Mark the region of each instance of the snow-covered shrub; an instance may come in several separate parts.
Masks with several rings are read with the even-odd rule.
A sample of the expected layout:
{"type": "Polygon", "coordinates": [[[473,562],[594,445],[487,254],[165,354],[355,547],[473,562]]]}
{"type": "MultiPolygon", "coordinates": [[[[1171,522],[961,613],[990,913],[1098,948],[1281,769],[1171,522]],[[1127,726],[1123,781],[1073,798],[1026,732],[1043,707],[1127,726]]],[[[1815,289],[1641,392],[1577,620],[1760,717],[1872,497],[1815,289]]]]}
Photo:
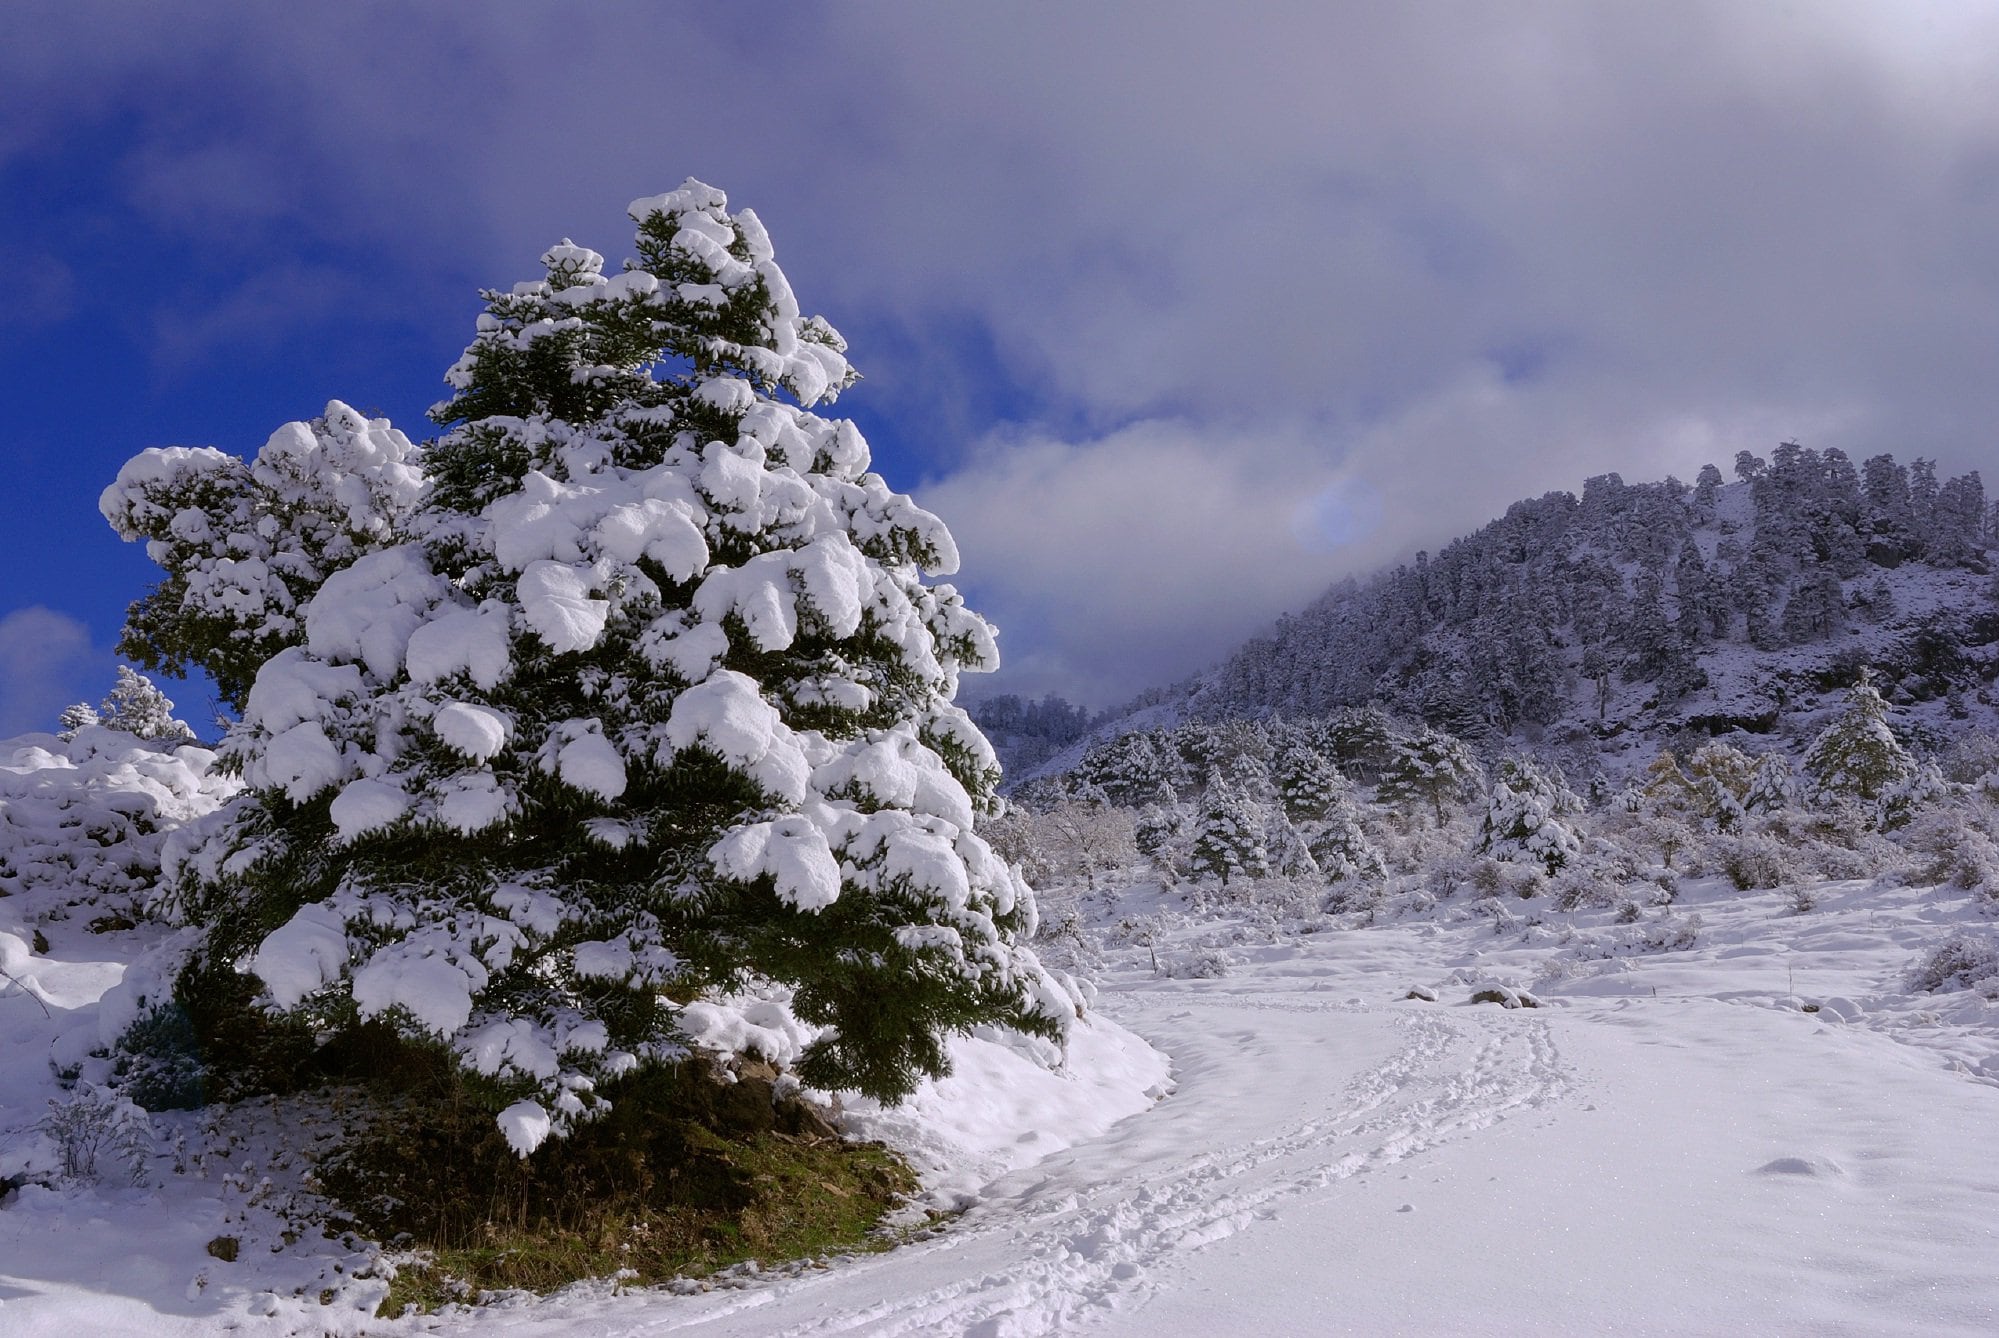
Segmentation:
{"type": "Polygon", "coordinates": [[[1683,770],[1675,753],[1663,748],[1648,765],[1638,785],[1642,809],[1652,814],[1675,817],[1684,822],[1700,817],[1702,811],[1702,798],[1698,787],[1683,770]]]}
{"type": "Polygon", "coordinates": [[[1811,883],[1798,883],[1779,888],[1780,895],[1791,913],[1801,915],[1816,910],[1822,901],[1822,890],[1819,885],[1811,883]]]}
{"type": "Polygon", "coordinates": [[[1580,868],[1569,868],[1558,873],[1550,882],[1550,893],[1556,909],[1567,911],[1612,907],[1629,901],[1629,897],[1618,884],[1593,871],[1580,868]]]}
{"type": "Polygon", "coordinates": [[[1943,771],[1947,779],[1961,785],[1977,785],[1985,778],[1999,772],[1999,735],[1979,728],[1963,732],[1944,754],[1943,771]]]}
{"type": "Polygon", "coordinates": [[[1941,809],[1926,814],[1900,835],[1910,851],[1918,857],[1910,870],[1911,882],[1941,884],[1978,893],[1989,900],[1999,900],[1999,845],[1988,830],[1978,824],[1973,815],[1962,809],[1941,809]]]}
{"type": "Polygon", "coordinates": [[[1910,988],[1918,992],[1933,993],[1966,989],[1981,989],[1999,983],[1999,942],[1992,935],[1957,931],[1921,958],[1910,972],[1910,988]]]}
{"type": "Polygon", "coordinates": [[[1878,800],[1879,823],[1882,829],[1891,831],[1906,825],[1924,811],[1949,803],[1955,797],[1954,789],[1934,763],[1923,763],[1916,767],[1908,776],[1884,789],[1878,800]]]}
{"type": "Polygon", "coordinates": [[[1674,868],[1687,852],[1694,850],[1700,843],[1699,834],[1681,818],[1668,812],[1643,816],[1633,829],[1633,835],[1651,850],[1656,851],[1667,868],[1674,868]]]}
{"type": "Polygon", "coordinates": [[[995,667],[994,634],[947,583],[958,553],[942,522],[886,486],[854,424],[811,412],[856,380],[836,331],[800,310],[761,223],[695,181],[632,205],[639,259],[606,276],[601,255],[565,242],[544,254],[545,278],[486,293],[486,310],[432,417],[448,431],[422,447],[335,404],[321,422],[290,426],[248,470],[218,453],[150,452],[127,466],[102,503],[121,532],[160,542],[170,577],[129,631],[158,653],[241,674],[243,715],[222,748],[250,787],[170,859],[168,907],[204,935],[180,984],[205,1038],[265,1017],[302,1044],[382,1023],[416,1047],[446,1053],[522,1155],[598,1106],[605,1082],[683,1054],[678,1000],[780,981],[812,1039],[798,1069],[808,1083],[894,1099],[945,1068],[944,1035],[984,1023],[1061,1036],[1077,1002],[1024,945],[1036,925],[1032,894],[974,827],[997,808],[995,755],[953,698],[961,673],[995,667]],[[269,531],[299,538],[309,579],[263,582],[236,604],[194,598],[225,571],[231,534],[297,502],[269,531]]]}
{"type": "Polygon", "coordinates": [[[1689,759],[1687,769],[1688,779],[1695,792],[1701,816],[1715,831],[1730,832],[1739,829],[1748,813],[1748,797],[1756,779],[1757,761],[1726,743],[1717,741],[1701,746],[1689,759]]]}
{"type": "Polygon", "coordinates": [[[1050,967],[1079,975],[1093,974],[1103,968],[1103,954],[1080,913],[1071,907],[1057,911],[1044,903],[1042,916],[1034,937],[1037,953],[1050,967]]]}
{"type": "Polygon", "coordinates": [[[1794,806],[1800,802],[1800,785],[1789,758],[1780,752],[1771,752],[1758,758],[1742,799],[1742,808],[1750,815],[1767,815],[1794,806]]]}
{"type": "Polygon", "coordinates": [[[1485,918],[1491,922],[1493,935],[1498,936],[1520,932],[1522,921],[1505,903],[1500,897],[1482,897],[1472,902],[1469,909],[1473,916],[1485,918]]]}
{"type": "Polygon", "coordinates": [[[1599,961],[1613,958],[1688,950],[1696,946],[1704,924],[1698,914],[1668,915],[1646,924],[1634,903],[1630,903],[1635,914],[1618,917],[1620,927],[1613,931],[1582,938],[1571,951],[1572,960],[1599,961]]]}
{"type": "Polygon", "coordinates": [[[1801,871],[1810,871],[1825,879],[1846,880],[1866,878],[1875,874],[1882,866],[1883,854],[1878,848],[1871,846],[1853,846],[1808,839],[1798,850],[1796,862],[1801,871]]]}
{"type": "Polygon", "coordinates": [[[102,926],[140,919],[160,875],[165,841],[175,828],[211,811],[240,788],[238,781],[215,770],[215,754],[193,746],[168,747],[101,726],[83,726],[67,741],[52,735],[28,735],[0,743],[0,896],[23,898],[15,908],[22,918],[47,924],[75,918],[102,926]]]}
{"type": "Polygon", "coordinates": [[[1157,968],[1164,977],[1175,979],[1213,979],[1229,975],[1242,963],[1239,956],[1218,945],[1204,943],[1159,959],[1157,968]]]}
{"type": "Polygon", "coordinates": [[[1697,945],[1704,924],[1699,914],[1691,912],[1682,916],[1668,916],[1649,925],[1635,925],[1624,931],[1621,941],[1627,951],[1650,953],[1688,950],[1697,945]]]}
{"type": "Polygon", "coordinates": [[[1159,971],[1158,947],[1166,942],[1171,931],[1171,925],[1165,914],[1152,914],[1123,917],[1110,927],[1105,936],[1107,942],[1113,946],[1136,946],[1148,949],[1153,969],[1159,971]]]}
{"type": "Polygon", "coordinates": [[[1506,890],[1515,897],[1524,900],[1540,896],[1548,890],[1549,878],[1539,867],[1527,866],[1509,871],[1506,877],[1506,890]]]}
{"type": "Polygon", "coordinates": [[[147,1178],[147,1164],[154,1150],[152,1130],[147,1114],[128,1099],[87,1082],[80,1082],[66,1099],[48,1101],[48,1114],[34,1127],[54,1145],[58,1173],[63,1181],[92,1182],[111,1174],[132,1185],[143,1185],[147,1178]],[[116,1163],[115,1173],[106,1163],[116,1163]]]}
{"type": "Polygon", "coordinates": [[[1797,875],[1789,850],[1772,836],[1761,831],[1713,837],[1707,845],[1708,861],[1727,877],[1736,889],[1742,891],[1773,889],[1797,875]]]}
{"type": "Polygon", "coordinates": [[[1094,889],[1099,875],[1129,865],[1139,854],[1134,838],[1134,819],[1130,811],[1105,804],[1066,799],[1043,809],[1011,807],[1004,818],[981,824],[980,830],[1008,862],[1019,862],[1032,881],[1054,881],[1078,879],[1094,889]],[[994,834],[1004,832],[1003,844],[994,834]]]}
{"type": "Polygon", "coordinates": [[[147,999],[136,1020],[118,1037],[115,1050],[115,1083],[121,1093],[148,1111],[197,1109],[206,1103],[208,1068],[201,1054],[201,1040],[185,1010],[169,998],[147,999]]]}
{"type": "Polygon", "coordinates": [[[1450,827],[1433,827],[1426,823],[1405,822],[1400,815],[1369,808],[1362,816],[1363,830],[1382,855],[1388,871],[1398,874],[1427,873],[1444,866],[1456,866],[1464,863],[1466,847],[1470,844],[1470,834],[1450,827]]]}

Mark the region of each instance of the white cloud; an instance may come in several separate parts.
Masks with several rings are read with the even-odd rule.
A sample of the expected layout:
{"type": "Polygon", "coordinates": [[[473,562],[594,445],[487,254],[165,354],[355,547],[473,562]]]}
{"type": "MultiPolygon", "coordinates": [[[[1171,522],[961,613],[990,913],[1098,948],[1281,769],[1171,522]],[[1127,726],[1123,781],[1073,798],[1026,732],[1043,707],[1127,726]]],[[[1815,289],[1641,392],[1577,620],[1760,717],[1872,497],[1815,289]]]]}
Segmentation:
{"type": "Polygon", "coordinates": [[[988,443],[969,467],[920,488],[918,497],[947,521],[962,550],[966,596],[1001,626],[1004,682],[1014,692],[1054,691],[1102,705],[1129,695],[1146,678],[1171,678],[1201,667],[1286,607],[1307,600],[1336,573],[1338,560],[1308,529],[1308,502],[1339,479],[1316,443],[1296,428],[1277,438],[1222,435],[1184,422],[1153,420],[1079,443],[1037,434],[988,443]]]}
{"type": "Polygon", "coordinates": [[[45,607],[33,606],[14,610],[0,618],[0,739],[31,731],[54,731],[60,710],[78,700],[97,701],[107,689],[113,673],[110,655],[93,647],[87,627],[77,619],[45,607]]]}

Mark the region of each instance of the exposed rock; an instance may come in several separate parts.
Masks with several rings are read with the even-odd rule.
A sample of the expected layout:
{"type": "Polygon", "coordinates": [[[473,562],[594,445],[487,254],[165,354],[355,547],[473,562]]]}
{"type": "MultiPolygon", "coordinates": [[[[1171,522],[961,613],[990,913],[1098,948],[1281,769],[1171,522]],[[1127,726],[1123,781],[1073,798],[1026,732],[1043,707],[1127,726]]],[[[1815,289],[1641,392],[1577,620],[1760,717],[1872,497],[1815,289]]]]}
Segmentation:
{"type": "Polygon", "coordinates": [[[1495,1003],[1506,1009],[1535,1008],[1542,1006],[1537,997],[1527,991],[1505,986],[1494,986],[1478,990],[1471,996],[1470,1003],[1495,1003]]]}

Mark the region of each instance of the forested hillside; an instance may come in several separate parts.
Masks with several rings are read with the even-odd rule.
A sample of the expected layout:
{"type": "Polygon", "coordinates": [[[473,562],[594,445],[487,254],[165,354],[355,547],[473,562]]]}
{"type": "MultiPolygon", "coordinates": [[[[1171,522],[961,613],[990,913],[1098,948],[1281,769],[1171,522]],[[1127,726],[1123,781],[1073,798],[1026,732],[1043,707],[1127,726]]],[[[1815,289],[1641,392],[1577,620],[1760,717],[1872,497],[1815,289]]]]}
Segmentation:
{"type": "Polygon", "coordinates": [[[1803,733],[1816,715],[1865,663],[1910,732],[1948,735],[1953,720],[1989,719],[1999,656],[1999,611],[1991,565],[1999,523],[1976,472],[1941,481],[1927,459],[1904,465],[1884,453],[1856,466],[1844,452],[1782,443],[1768,461],[1742,451],[1730,483],[1710,464],[1690,487],[1676,479],[1629,485],[1614,473],[1588,479],[1580,497],[1561,491],[1517,503],[1484,528],[1383,574],[1343,582],[1205,675],[1181,700],[1191,716],[1312,716],[1374,704],[1474,741],[1514,740],[1576,753],[1640,751],[1684,733],[1803,733]]]}

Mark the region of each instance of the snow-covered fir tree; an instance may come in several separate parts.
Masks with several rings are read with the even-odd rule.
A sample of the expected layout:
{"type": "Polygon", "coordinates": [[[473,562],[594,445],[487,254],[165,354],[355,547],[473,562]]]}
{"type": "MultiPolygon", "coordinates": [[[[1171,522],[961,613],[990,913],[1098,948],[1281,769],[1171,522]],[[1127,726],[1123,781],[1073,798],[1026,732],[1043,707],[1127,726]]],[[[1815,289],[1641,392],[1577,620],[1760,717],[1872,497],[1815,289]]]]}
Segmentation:
{"type": "Polygon", "coordinates": [[[100,725],[101,719],[98,709],[86,702],[77,702],[63,709],[58,716],[59,737],[66,741],[73,740],[81,730],[100,725]]]}
{"type": "Polygon", "coordinates": [[[1352,787],[1335,765],[1316,749],[1302,740],[1295,740],[1278,752],[1271,774],[1285,813],[1293,822],[1312,822],[1322,819],[1351,792],[1352,787]]]}
{"type": "MultiPolygon", "coordinates": [[[[194,741],[195,734],[191,727],[174,716],[175,704],[151,680],[128,667],[120,665],[112,691],[98,706],[94,723],[130,734],[147,742],[171,746],[194,741]]],[[[71,707],[64,722],[68,728],[68,716],[78,708],[71,707]]]]}
{"type": "Polygon", "coordinates": [[[1583,811],[1584,805],[1559,778],[1525,758],[1513,757],[1502,760],[1494,772],[1479,848],[1498,859],[1537,863],[1552,875],[1582,854],[1582,838],[1567,818],[1583,811]]]}
{"type": "Polygon", "coordinates": [[[1158,804],[1147,804],[1138,814],[1134,823],[1133,837],[1136,850],[1148,857],[1160,857],[1180,830],[1180,822],[1175,809],[1158,804]]]}
{"type": "Polygon", "coordinates": [[[297,1035],[321,1040],[373,1021],[449,1054],[490,1102],[519,1152],[592,1110],[607,1079],[683,1054],[682,1005],[704,993],[776,984],[816,1035],[798,1069],[808,1083],[893,1099],[945,1068],[945,1034],[988,1022],[1059,1038],[1077,1003],[1022,944],[1036,919],[1031,893],[974,828],[996,806],[994,754],[953,699],[960,673],[995,666],[992,630],[943,582],[958,560],[946,528],[870,471],[868,447],[852,423],[812,412],[855,380],[838,333],[800,310],[757,217],[695,181],[633,204],[638,258],[608,275],[598,253],[564,242],[546,252],[544,277],[494,291],[432,417],[449,431],[425,448],[336,404],[321,421],[284,428],[247,469],[217,452],[150,451],[123,470],[104,507],[123,534],[148,537],[169,578],[135,609],[128,635],[159,663],[207,667],[244,708],[223,749],[250,788],[178,850],[165,907],[200,932],[179,984],[199,1022],[273,1013],[297,1035]]]}
{"type": "Polygon", "coordinates": [[[1462,740],[1428,727],[1415,735],[1398,741],[1393,755],[1383,768],[1376,795],[1380,802],[1400,808],[1430,808],[1438,828],[1444,825],[1446,801],[1462,799],[1476,790],[1482,773],[1476,756],[1462,740]]]}
{"type": "Polygon", "coordinates": [[[1269,871],[1270,858],[1262,830],[1262,823],[1250,799],[1227,780],[1217,780],[1203,796],[1188,854],[1188,870],[1198,877],[1213,877],[1226,886],[1233,878],[1262,876],[1269,871]]]}
{"type": "Polygon", "coordinates": [[[1781,752],[1770,752],[1757,759],[1742,800],[1744,812],[1756,815],[1772,814],[1798,805],[1801,798],[1798,777],[1790,759],[1781,752]]]}
{"type": "Polygon", "coordinates": [[[1368,837],[1362,825],[1359,812],[1349,798],[1341,796],[1324,814],[1308,836],[1308,848],[1321,874],[1330,882],[1379,880],[1386,877],[1387,869],[1383,853],[1368,837]]]}
{"type": "Polygon", "coordinates": [[[1887,793],[1911,780],[1917,765],[1887,725],[1888,707],[1872,683],[1871,674],[1864,668],[1847,694],[1841,714],[1816,737],[1804,755],[1802,769],[1819,801],[1845,799],[1874,804],[1887,793]]]}
{"type": "Polygon", "coordinates": [[[1092,787],[1110,803],[1122,806],[1138,806],[1148,803],[1171,802],[1170,768],[1149,733],[1132,732],[1095,745],[1086,752],[1082,762],[1070,775],[1071,785],[1092,787]]]}

